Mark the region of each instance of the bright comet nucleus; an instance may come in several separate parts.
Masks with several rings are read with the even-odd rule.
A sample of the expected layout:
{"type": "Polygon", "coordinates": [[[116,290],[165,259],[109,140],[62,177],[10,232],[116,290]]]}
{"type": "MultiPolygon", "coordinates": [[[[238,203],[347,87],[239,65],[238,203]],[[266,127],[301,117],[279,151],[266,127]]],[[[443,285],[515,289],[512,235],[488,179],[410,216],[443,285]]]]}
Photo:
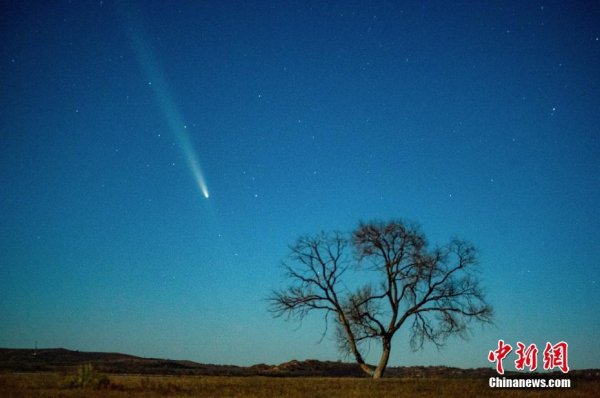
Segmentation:
{"type": "Polygon", "coordinates": [[[199,189],[205,198],[208,199],[209,195],[208,189],[205,178],[202,172],[199,161],[190,140],[187,130],[179,129],[175,128],[176,136],[179,146],[183,153],[188,167],[192,173],[199,189]]]}

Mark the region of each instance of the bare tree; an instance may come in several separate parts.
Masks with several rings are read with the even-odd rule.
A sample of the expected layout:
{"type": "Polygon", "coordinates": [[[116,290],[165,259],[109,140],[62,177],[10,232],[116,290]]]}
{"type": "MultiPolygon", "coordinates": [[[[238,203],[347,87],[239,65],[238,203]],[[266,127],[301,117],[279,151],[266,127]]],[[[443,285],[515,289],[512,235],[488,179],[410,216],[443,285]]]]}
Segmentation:
{"type": "Polygon", "coordinates": [[[454,240],[444,246],[429,250],[424,236],[417,227],[398,221],[361,223],[349,238],[338,232],[330,234],[322,233],[313,237],[301,237],[292,247],[289,259],[282,264],[290,283],[286,288],[273,292],[269,298],[271,311],[277,316],[286,316],[301,319],[314,310],[324,312],[326,330],[330,320],[335,323],[337,340],[340,351],[353,357],[364,372],[375,378],[382,377],[388,363],[394,335],[403,327],[410,327],[410,345],[415,350],[420,349],[427,340],[441,348],[449,336],[458,335],[465,338],[469,321],[492,322],[492,308],[487,304],[476,274],[477,256],[476,249],[466,241],[454,240]],[[375,341],[381,344],[381,356],[376,366],[367,365],[361,350],[364,344],[375,341]],[[353,288],[342,282],[342,276],[349,271],[366,272],[365,283],[353,288]]]}

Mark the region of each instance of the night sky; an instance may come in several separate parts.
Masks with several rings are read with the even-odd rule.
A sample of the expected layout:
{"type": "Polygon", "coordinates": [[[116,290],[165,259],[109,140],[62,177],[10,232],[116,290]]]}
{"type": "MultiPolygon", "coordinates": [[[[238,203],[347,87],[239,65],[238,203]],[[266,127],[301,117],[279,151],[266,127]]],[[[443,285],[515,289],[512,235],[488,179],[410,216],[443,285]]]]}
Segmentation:
{"type": "Polygon", "coordinates": [[[567,341],[571,369],[600,367],[600,266],[600,7],[597,2],[552,1],[478,2],[143,1],[139,2],[74,1],[2,3],[0,24],[0,347],[62,347],[87,351],[107,351],[220,364],[277,363],[294,359],[338,360],[332,333],[319,344],[324,324],[317,314],[300,325],[270,316],[265,298],[285,281],[280,266],[295,238],[325,230],[351,231],[360,221],[402,219],[418,222],[434,247],[458,236],[474,243],[481,252],[481,279],[497,315],[494,327],[475,326],[471,340],[450,339],[446,348],[410,352],[406,332],[395,337],[390,365],[492,366],[486,356],[502,338],[511,345],[567,341]]]}

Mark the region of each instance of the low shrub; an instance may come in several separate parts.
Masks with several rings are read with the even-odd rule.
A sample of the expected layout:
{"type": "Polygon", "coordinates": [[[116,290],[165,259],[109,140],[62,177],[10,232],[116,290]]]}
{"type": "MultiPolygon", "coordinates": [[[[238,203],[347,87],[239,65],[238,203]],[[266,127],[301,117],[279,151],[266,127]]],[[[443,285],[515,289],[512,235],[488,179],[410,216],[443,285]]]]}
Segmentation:
{"type": "Polygon", "coordinates": [[[105,375],[98,373],[94,368],[92,364],[85,364],[78,367],[76,375],[69,378],[66,384],[67,388],[101,389],[107,389],[110,385],[110,379],[105,375]]]}

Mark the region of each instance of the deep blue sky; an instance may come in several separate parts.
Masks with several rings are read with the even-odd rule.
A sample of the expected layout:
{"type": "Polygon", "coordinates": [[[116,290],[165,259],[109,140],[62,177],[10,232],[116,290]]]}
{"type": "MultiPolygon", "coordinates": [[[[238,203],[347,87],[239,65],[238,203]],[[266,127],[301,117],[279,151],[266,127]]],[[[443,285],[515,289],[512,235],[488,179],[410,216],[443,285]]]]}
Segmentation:
{"type": "Polygon", "coordinates": [[[497,313],[495,327],[475,330],[469,343],[453,338],[446,349],[410,353],[405,334],[396,338],[391,365],[494,366],[485,360],[500,338],[512,344],[568,341],[571,368],[600,367],[600,266],[600,8],[595,2],[396,2],[296,2],[150,1],[118,6],[109,1],[14,2],[0,11],[0,347],[62,347],[231,364],[276,363],[297,358],[338,359],[334,342],[328,338],[318,345],[323,327],[317,315],[301,326],[270,317],[263,298],[284,282],[279,265],[296,237],[325,230],[351,230],[361,220],[402,218],[419,222],[433,245],[457,236],[472,241],[481,251],[482,279],[497,313]],[[205,199],[188,162],[195,155],[211,195],[205,199]]]}

